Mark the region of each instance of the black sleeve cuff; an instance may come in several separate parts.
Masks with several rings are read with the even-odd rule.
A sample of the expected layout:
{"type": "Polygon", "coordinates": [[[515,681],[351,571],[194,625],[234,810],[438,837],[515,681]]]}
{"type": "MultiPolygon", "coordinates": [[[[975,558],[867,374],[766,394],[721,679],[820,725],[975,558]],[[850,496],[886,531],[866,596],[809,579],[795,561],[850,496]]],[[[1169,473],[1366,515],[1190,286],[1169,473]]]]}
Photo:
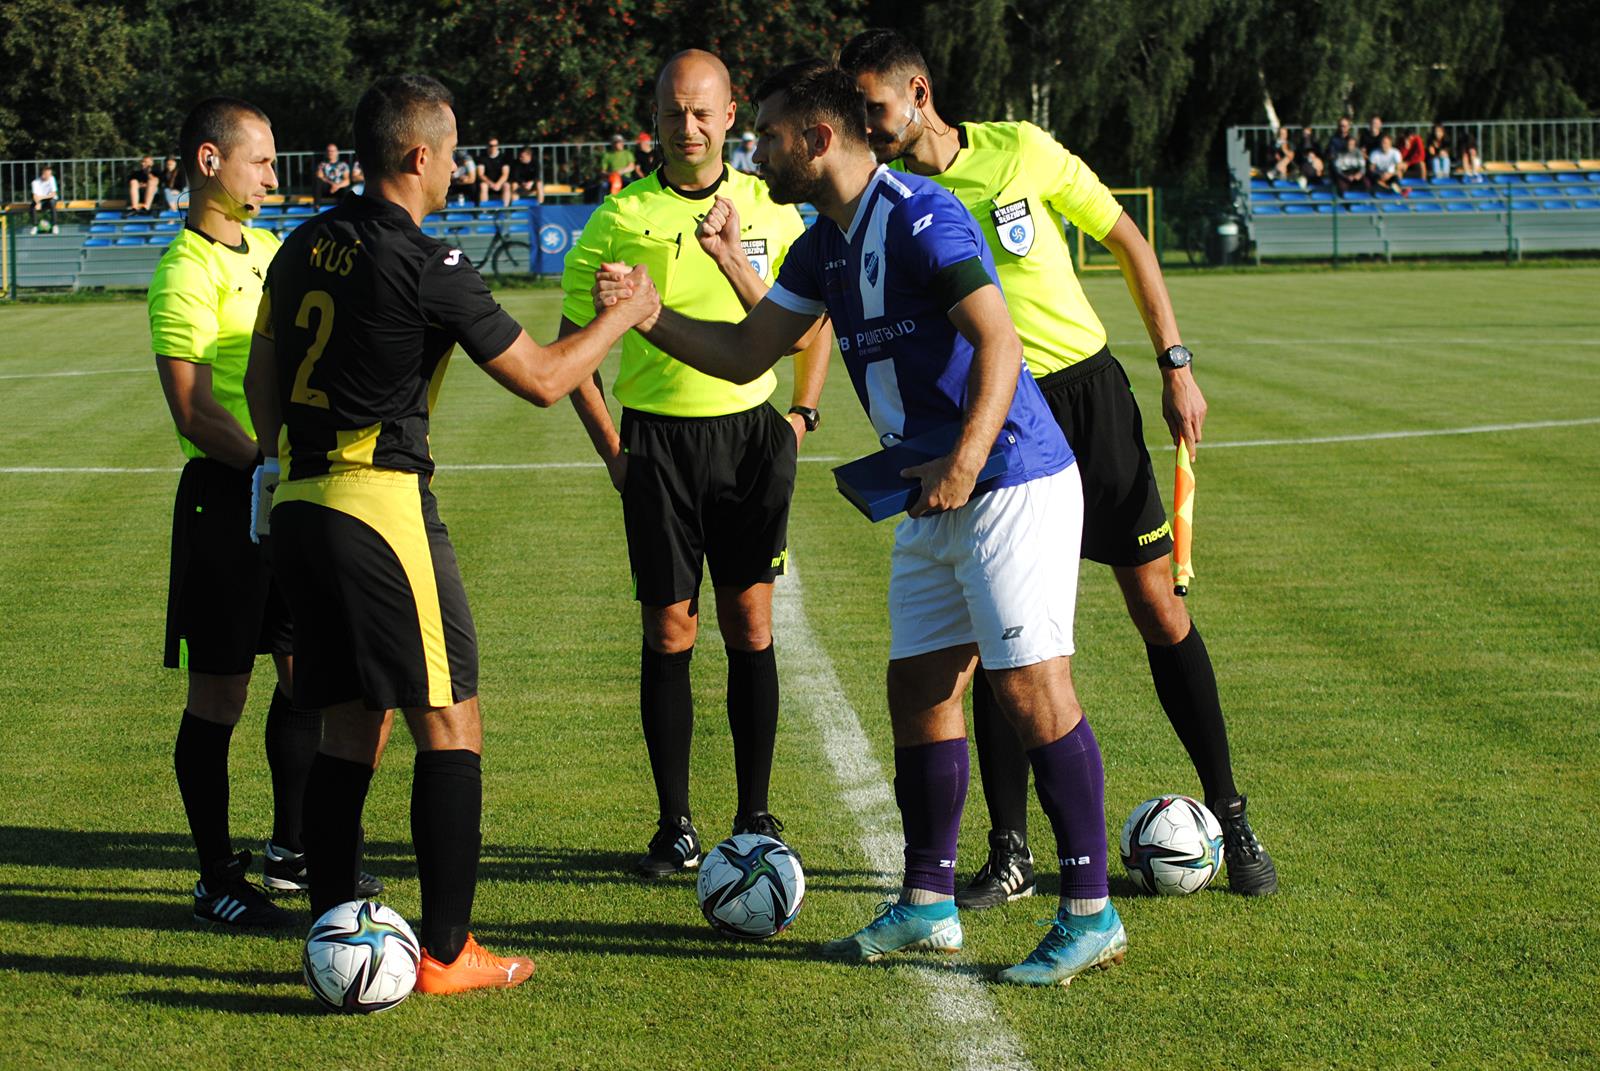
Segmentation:
{"type": "Polygon", "coordinates": [[[985,268],[980,257],[975,256],[947,266],[939,271],[931,280],[931,291],[942,307],[947,311],[981,288],[994,282],[985,268]]]}

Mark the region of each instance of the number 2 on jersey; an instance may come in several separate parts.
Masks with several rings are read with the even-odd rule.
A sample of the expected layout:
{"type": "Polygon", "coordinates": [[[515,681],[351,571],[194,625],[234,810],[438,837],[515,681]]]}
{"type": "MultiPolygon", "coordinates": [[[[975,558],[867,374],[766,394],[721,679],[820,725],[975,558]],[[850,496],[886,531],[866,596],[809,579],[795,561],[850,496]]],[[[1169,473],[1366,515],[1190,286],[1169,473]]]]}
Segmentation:
{"type": "Polygon", "coordinates": [[[312,311],[318,313],[315,334],[296,375],[290,397],[292,403],[325,409],[330,408],[326,392],[309,387],[309,380],[315,365],[322,356],[332,331],[334,308],[332,296],[327,291],[309,291],[305,295],[295,318],[295,326],[304,329],[310,328],[312,311]]]}

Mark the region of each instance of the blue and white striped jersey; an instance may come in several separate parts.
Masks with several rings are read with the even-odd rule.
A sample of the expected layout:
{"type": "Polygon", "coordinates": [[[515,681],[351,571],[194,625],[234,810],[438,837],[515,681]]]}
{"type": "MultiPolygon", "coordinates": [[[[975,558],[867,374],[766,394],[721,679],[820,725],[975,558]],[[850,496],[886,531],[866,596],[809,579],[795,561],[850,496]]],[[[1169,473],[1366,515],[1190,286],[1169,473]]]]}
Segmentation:
{"type": "MultiPolygon", "coordinates": [[[[948,318],[948,310],[975,287],[968,286],[951,302],[951,280],[981,269],[991,284],[997,276],[994,263],[978,225],[959,200],[932,180],[879,167],[864,193],[847,232],[823,216],[794,243],[767,298],[784,308],[806,315],[829,314],[852,382],[883,446],[917,436],[963,419],[973,348],[948,318]]],[[[1026,366],[1019,360],[1017,389],[998,441],[1008,460],[1005,474],[978,487],[979,493],[1054,474],[1072,463],[1073,455],[1026,366]]]]}

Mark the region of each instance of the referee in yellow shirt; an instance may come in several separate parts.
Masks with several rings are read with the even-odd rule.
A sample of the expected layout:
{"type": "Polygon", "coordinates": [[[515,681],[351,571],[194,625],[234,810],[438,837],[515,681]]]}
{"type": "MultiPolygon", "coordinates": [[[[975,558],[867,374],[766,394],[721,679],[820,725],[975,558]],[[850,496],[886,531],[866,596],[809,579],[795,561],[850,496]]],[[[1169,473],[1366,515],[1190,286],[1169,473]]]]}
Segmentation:
{"type": "MultiPolygon", "coordinates": [[[[799,442],[818,422],[817,408],[833,340],[825,325],[799,342],[788,421],[766,402],[777,384],[772,372],[739,386],[698,373],[629,332],[614,392],[624,408],[620,432],[612,423],[598,376],[572,395],[575,407],[622,498],[630,561],[642,616],[641,719],[658,799],[659,825],[636,869],[642,876],[660,878],[699,865],[700,845],[689,807],[689,763],[693,716],[690,676],[703,567],[709,564],[728,661],[727,712],[733,741],[738,799],[732,831],[778,835],[783,826],[769,811],[768,790],[777,731],[779,696],[771,629],[772,584],[786,567],[788,514],[799,442]]],[[[594,318],[591,288],[601,263],[618,261],[647,266],[663,301],[705,319],[738,320],[764,297],[788,248],[805,229],[795,207],[774,205],[760,179],[730,170],[723,162],[722,146],[736,114],[728,71],[716,55],[692,49],[671,58],[658,76],[656,108],[663,166],[609,198],[592,217],[564,264],[563,335],[594,318]]]]}
{"type": "MultiPolygon", "coordinates": [[[[1091,169],[1042,130],[1028,122],[946,124],[935,109],[930,72],[918,49],[894,31],[879,29],[860,34],[842,50],[840,64],[855,75],[865,98],[874,153],[879,160],[931,178],[953,192],[979,221],[994,256],[1002,289],[1024,346],[1025,357],[1079,461],[1086,496],[1082,556],[1110,565],[1145,646],[1157,696],[1199,775],[1207,804],[1223,825],[1230,889],[1248,896],[1276,891],[1276,869],[1251,828],[1232,770],[1227,732],[1209,653],[1172,585],[1170,528],[1143,437],[1142,420],[1125,372],[1109,351],[1106,333],[1078,283],[1058,218],[1064,218],[1112,250],[1156,351],[1163,382],[1163,415],[1174,438],[1198,444],[1206,411],[1153,249],[1091,169]]],[[[957,899],[962,907],[980,909],[1033,893],[1034,873],[1026,838],[1027,757],[980,676],[974,688],[975,740],[991,823],[989,860],[957,899]]]]}
{"type": "MultiPolygon", "coordinates": [[[[228,824],[228,754],[232,732],[242,714],[256,654],[272,653],[279,673],[266,720],[266,747],[274,794],[274,830],[265,852],[264,873],[269,889],[294,890],[306,887],[301,849],[301,797],[321,733],[319,717],[293,709],[289,694],[292,630],[286,605],[272,583],[260,550],[247,536],[252,471],[260,455],[242,390],[250,340],[264,277],[280,243],[270,231],[254,229],[247,223],[276,185],[274,140],[267,115],[243,100],[216,96],[197,105],[182,123],[179,146],[192,193],[186,223],[163,255],[148,291],[148,312],[157,368],[186,462],[179,483],[174,514],[164,665],[188,670],[187,700],[174,751],[175,772],[199,858],[200,875],[193,892],[193,915],[198,920],[238,927],[285,926],[291,919],[246,879],[251,853],[233,851],[228,824]]],[[[373,894],[382,887],[366,877],[364,887],[373,894]]]]}

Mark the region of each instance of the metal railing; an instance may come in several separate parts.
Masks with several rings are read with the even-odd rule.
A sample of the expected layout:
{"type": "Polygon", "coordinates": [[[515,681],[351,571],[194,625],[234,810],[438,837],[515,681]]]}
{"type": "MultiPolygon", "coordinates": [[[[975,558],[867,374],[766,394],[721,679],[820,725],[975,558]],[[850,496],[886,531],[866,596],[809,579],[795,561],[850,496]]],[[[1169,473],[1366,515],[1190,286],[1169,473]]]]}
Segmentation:
{"type": "MultiPolygon", "coordinates": [[[[128,179],[143,157],[101,157],[91,158],[0,160],[0,205],[32,201],[32,181],[45,165],[53,168],[60,200],[127,200],[129,193],[128,179]]],[[[531,149],[540,180],[546,184],[570,183],[579,186],[593,180],[599,169],[598,156],[607,148],[608,142],[501,144],[501,152],[514,164],[522,147],[531,149]]],[[[278,157],[279,192],[297,195],[312,195],[317,165],[325,159],[325,152],[281,152],[278,157]]],[[[482,145],[460,146],[478,160],[486,150],[482,145]]],[[[353,153],[347,150],[339,155],[347,163],[353,159],[353,153]]],[[[155,156],[155,168],[159,174],[164,157],[155,156]]]]}
{"type": "MultiPolygon", "coordinates": [[[[1483,162],[1497,162],[1600,159],[1600,118],[1576,118],[1543,120],[1440,120],[1455,147],[1464,133],[1471,136],[1483,162]]],[[[1267,125],[1244,125],[1228,128],[1230,146],[1236,142],[1250,164],[1263,169],[1271,164],[1278,129],[1267,125]]],[[[1383,131],[1392,133],[1399,149],[1402,132],[1413,129],[1428,139],[1434,120],[1392,121],[1385,119],[1383,131]]],[[[1324,145],[1337,129],[1337,123],[1310,123],[1317,145],[1324,145]]],[[[1353,120],[1351,133],[1359,139],[1368,124],[1353,120]]],[[[1297,141],[1303,125],[1290,123],[1291,141],[1297,141]]]]}

